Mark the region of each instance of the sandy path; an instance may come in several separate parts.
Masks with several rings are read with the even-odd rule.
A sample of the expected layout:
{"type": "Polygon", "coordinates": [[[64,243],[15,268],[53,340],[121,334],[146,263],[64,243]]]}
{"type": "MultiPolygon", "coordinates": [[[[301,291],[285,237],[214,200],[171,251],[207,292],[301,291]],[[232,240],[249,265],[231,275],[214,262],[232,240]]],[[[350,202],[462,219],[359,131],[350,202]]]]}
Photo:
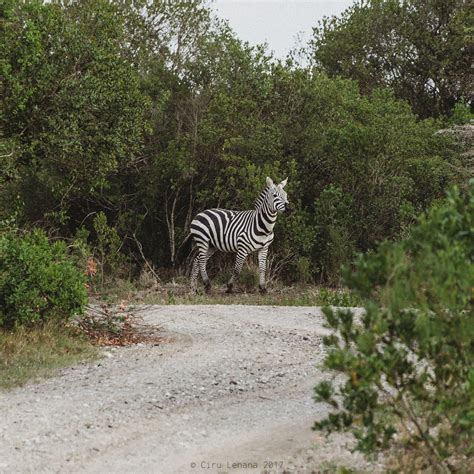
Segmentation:
{"type": "Polygon", "coordinates": [[[64,370],[59,376],[9,392],[0,392],[0,472],[100,472],[127,473],[258,472],[311,471],[339,465],[363,468],[365,464],[360,456],[352,455],[345,449],[346,437],[340,436],[328,441],[310,430],[313,420],[325,414],[325,407],[312,401],[312,386],[325,375],[318,366],[324,356],[320,337],[326,333],[320,308],[302,307],[215,306],[155,306],[146,312],[145,322],[162,326],[172,342],[107,350],[104,358],[94,363],[64,370]]]}

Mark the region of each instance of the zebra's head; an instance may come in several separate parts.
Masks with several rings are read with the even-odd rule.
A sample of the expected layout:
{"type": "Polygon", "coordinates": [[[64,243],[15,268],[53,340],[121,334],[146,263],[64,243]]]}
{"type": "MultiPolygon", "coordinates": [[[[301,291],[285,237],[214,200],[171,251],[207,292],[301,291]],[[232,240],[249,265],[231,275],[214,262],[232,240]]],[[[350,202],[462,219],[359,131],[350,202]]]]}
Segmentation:
{"type": "Polygon", "coordinates": [[[283,181],[277,185],[273,183],[271,178],[267,177],[266,182],[268,191],[267,195],[270,209],[274,212],[276,211],[282,213],[284,212],[288,213],[292,212],[292,209],[288,202],[287,193],[282,189],[286,186],[288,178],[283,181]]]}

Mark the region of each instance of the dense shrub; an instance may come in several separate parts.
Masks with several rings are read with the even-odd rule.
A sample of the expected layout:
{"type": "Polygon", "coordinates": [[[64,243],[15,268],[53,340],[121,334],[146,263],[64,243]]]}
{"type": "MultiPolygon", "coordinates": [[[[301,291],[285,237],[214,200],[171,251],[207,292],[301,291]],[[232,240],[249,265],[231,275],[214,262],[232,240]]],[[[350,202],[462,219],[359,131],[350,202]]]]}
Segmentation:
{"type": "MultiPolygon", "coordinates": [[[[78,2],[22,2],[7,0],[2,11],[0,54],[0,102],[0,220],[14,218],[17,226],[41,226],[53,235],[69,238],[80,237],[76,247],[98,267],[92,285],[101,288],[122,271],[137,275],[144,258],[155,267],[167,267],[170,274],[184,272],[191,251],[189,228],[193,215],[208,207],[251,209],[268,176],[279,179],[289,176],[288,193],[296,212],[277,222],[270,258],[270,274],[290,283],[297,279],[339,284],[339,266],[352,260],[354,252],[374,249],[382,239],[398,239],[420,214],[465,174],[465,164],[452,147],[450,134],[435,134],[443,123],[419,118],[407,103],[377,81],[367,89],[361,81],[340,78],[327,67],[325,73],[289,61],[277,61],[262,47],[252,47],[238,39],[226,24],[215,20],[205,0],[189,2],[112,2],[108,0],[86,0],[78,2]],[[134,261],[136,269],[122,268],[134,261]]],[[[452,120],[462,123],[470,119],[466,107],[457,106],[452,120]]],[[[445,45],[442,37],[432,37],[434,44],[445,45]]],[[[385,39],[384,29],[374,40],[385,39]]]]}
{"type": "Polygon", "coordinates": [[[30,324],[55,319],[66,320],[75,314],[82,313],[87,300],[87,294],[85,284],[85,278],[68,258],[64,242],[50,243],[43,231],[36,231],[23,237],[12,234],[5,234],[0,237],[0,326],[10,327],[16,325],[30,324]]]}
{"type": "Polygon", "coordinates": [[[21,205],[21,223],[43,219],[62,225],[74,218],[73,210],[100,196],[114,174],[133,165],[141,152],[148,123],[145,116],[148,105],[147,97],[142,93],[138,72],[124,52],[127,41],[125,21],[114,2],[103,1],[65,2],[19,2],[8,0],[2,4],[0,59],[2,78],[0,89],[1,102],[0,125],[8,144],[5,155],[10,157],[11,169],[4,189],[10,194],[5,206],[21,205]]]}
{"type": "Polygon", "coordinates": [[[443,197],[445,188],[458,179],[455,171],[461,168],[451,150],[451,144],[435,133],[440,125],[431,120],[419,121],[407,104],[394,98],[388,90],[377,90],[369,97],[362,96],[355,82],[319,76],[309,90],[312,98],[307,107],[314,110],[313,115],[307,110],[308,123],[302,143],[304,147],[299,167],[302,195],[301,199],[313,221],[317,234],[312,254],[325,280],[337,283],[340,265],[351,262],[355,250],[365,252],[373,249],[384,239],[397,239],[435,199],[443,197]]]}
{"type": "Polygon", "coordinates": [[[325,362],[326,367],[347,376],[342,384],[320,383],[316,388],[317,400],[330,403],[335,409],[328,418],[316,424],[318,428],[329,431],[350,429],[358,439],[358,448],[366,452],[373,452],[390,446],[397,433],[404,433],[405,439],[398,435],[398,441],[419,449],[427,464],[443,470],[450,469],[456,464],[466,466],[465,456],[473,457],[474,402],[474,179],[464,195],[455,187],[445,202],[420,219],[407,238],[399,243],[383,243],[375,253],[360,258],[353,273],[347,275],[348,285],[366,301],[365,312],[358,321],[350,310],[325,310],[329,326],[337,332],[324,340],[330,350],[325,362]]]}

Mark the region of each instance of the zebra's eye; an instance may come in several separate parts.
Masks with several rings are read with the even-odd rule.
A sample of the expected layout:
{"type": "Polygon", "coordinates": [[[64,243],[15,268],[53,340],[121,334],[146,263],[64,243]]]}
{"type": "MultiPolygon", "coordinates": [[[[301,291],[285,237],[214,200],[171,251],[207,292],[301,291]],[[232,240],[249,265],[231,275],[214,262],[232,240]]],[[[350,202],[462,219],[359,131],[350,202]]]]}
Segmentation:
{"type": "Polygon", "coordinates": [[[277,194],[275,193],[272,195],[275,197],[277,197],[277,194]]]}

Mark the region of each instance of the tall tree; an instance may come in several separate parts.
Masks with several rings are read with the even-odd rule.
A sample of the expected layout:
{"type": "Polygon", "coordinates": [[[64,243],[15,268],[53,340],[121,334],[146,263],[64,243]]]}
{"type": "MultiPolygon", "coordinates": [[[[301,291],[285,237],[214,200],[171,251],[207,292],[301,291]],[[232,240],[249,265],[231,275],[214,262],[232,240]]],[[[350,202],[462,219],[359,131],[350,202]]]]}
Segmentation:
{"type": "Polygon", "coordinates": [[[1,53],[3,78],[1,91],[3,104],[2,123],[5,139],[15,139],[15,148],[17,179],[10,184],[14,187],[12,195],[19,197],[26,218],[31,221],[42,219],[47,212],[63,213],[79,201],[87,205],[88,200],[107,199],[104,194],[110,176],[122,168],[131,166],[140,156],[147,127],[145,116],[148,99],[141,91],[139,76],[126,57],[127,38],[124,34],[124,21],[113,4],[104,0],[87,0],[62,6],[56,3],[31,2],[23,5],[10,1],[4,12],[1,53]]]}
{"type": "Polygon", "coordinates": [[[472,98],[472,81],[471,60],[474,52],[472,38],[472,11],[467,0],[359,0],[339,17],[326,18],[315,30],[309,49],[309,54],[314,65],[323,70],[331,77],[340,76],[357,80],[363,92],[367,93],[381,86],[390,86],[395,92],[396,96],[409,101],[415,112],[421,117],[437,116],[450,113],[458,101],[472,98]]]}

